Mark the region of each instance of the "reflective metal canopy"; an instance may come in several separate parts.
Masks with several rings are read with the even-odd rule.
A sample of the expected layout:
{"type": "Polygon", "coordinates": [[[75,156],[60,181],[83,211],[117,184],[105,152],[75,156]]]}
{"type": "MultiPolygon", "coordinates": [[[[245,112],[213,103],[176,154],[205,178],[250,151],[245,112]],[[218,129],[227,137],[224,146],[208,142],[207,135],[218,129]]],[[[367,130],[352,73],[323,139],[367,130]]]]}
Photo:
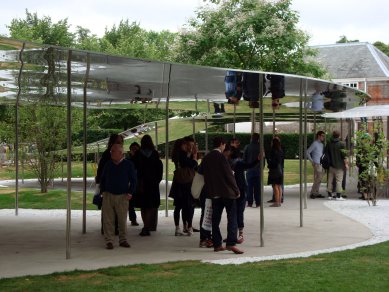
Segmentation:
{"type": "MultiPolygon", "coordinates": [[[[168,96],[170,102],[186,100],[209,100],[220,103],[231,102],[237,94],[238,98],[249,102],[241,102],[237,108],[237,112],[248,105],[255,107],[260,95],[268,99],[272,99],[272,106],[279,106],[292,109],[298,105],[299,97],[307,97],[306,105],[312,112],[337,112],[352,108],[363,104],[369,100],[369,96],[363,92],[327,81],[300,76],[267,72],[236,70],[161,62],[114,56],[97,53],[75,50],[71,50],[71,78],[72,102],[82,102],[84,97],[83,88],[86,81],[87,88],[86,99],[89,107],[107,104],[127,105],[137,103],[149,103],[164,101],[168,96]],[[274,90],[276,86],[284,92],[278,97],[274,90]],[[88,65],[90,66],[89,75],[86,74],[88,65]],[[278,85],[273,81],[282,79],[278,85]],[[264,91],[260,94],[259,86],[264,91]],[[233,93],[229,92],[232,88],[233,93]]],[[[18,92],[18,80],[21,86],[20,100],[28,102],[42,97],[54,103],[62,103],[66,101],[67,87],[67,65],[69,49],[58,47],[33,44],[0,37],[0,101],[5,102],[16,99],[18,92]]]]}

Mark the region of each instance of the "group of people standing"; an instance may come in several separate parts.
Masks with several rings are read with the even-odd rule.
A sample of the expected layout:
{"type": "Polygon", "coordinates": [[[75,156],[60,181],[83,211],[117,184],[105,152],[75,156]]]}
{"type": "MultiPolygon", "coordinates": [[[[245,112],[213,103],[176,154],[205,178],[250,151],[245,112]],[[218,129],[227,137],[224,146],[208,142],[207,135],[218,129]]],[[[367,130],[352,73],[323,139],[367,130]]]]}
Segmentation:
{"type": "MultiPolygon", "coordinates": [[[[204,176],[204,186],[198,202],[201,207],[200,228],[200,247],[213,247],[215,252],[229,250],[237,254],[244,253],[235,246],[244,242],[244,213],[246,206],[252,207],[255,199],[256,207],[260,207],[260,160],[265,157],[264,152],[259,149],[259,134],[253,133],[250,144],[245,146],[242,157],[239,140],[234,137],[228,145],[222,137],[214,137],[213,142],[213,149],[203,157],[200,166],[197,162],[198,154],[194,139],[190,136],[177,140],[173,148],[172,159],[176,168],[169,197],[174,198],[174,209],[175,235],[192,235],[194,230],[192,225],[194,210],[196,203],[191,194],[191,180],[184,182],[182,176],[183,168],[195,170],[204,176]],[[212,203],[212,226],[211,230],[203,228],[203,224],[206,199],[210,199],[212,203]],[[224,208],[227,214],[227,236],[223,241],[219,226],[224,208]],[[179,222],[181,209],[182,211],[183,231],[181,231],[179,222]],[[226,246],[222,247],[222,242],[226,242],[226,246]]],[[[283,163],[284,157],[279,138],[274,137],[270,151],[266,157],[268,163],[269,173],[268,184],[273,185],[274,195],[272,207],[281,207],[281,202],[283,179],[283,163]]],[[[190,176],[189,171],[185,171],[186,175],[190,176]]]]}
{"type": "Polygon", "coordinates": [[[323,131],[317,131],[315,140],[307,150],[306,153],[308,160],[312,162],[314,173],[314,179],[310,194],[311,199],[326,197],[319,193],[320,184],[325,173],[323,168],[321,158],[325,152],[329,156],[330,164],[327,173],[327,189],[328,199],[333,200],[345,200],[343,193],[345,186],[345,174],[349,167],[345,142],[341,140],[340,131],[334,130],[328,144],[324,147],[325,135],[323,131]]]}
{"type": "Polygon", "coordinates": [[[157,227],[158,213],[158,209],[160,205],[160,199],[159,184],[162,179],[163,166],[152,140],[149,135],[144,135],[141,140],[141,144],[133,143],[130,147],[130,157],[125,159],[123,145],[123,136],[115,134],[110,136],[107,149],[103,153],[98,165],[97,174],[95,179],[96,183],[99,187],[99,193],[102,197],[102,232],[104,235],[107,249],[114,249],[113,243],[115,234],[119,236],[119,246],[127,248],[130,246],[127,240],[127,211],[132,225],[138,225],[135,212],[134,207],[140,208],[144,227],[139,235],[144,236],[149,236],[151,231],[156,231],[157,227]]]}
{"type": "MultiPolygon", "coordinates": [[[[191,235],[196,231],[200,231],[200,247],[213,247],[215,251],[229,250],[238,254],[244,253],[236,245],[244,242],[244,212],[246,205],[252,207],[255,200],[255,207],[260,207],[260,160],[265,157],[264,152],[259,150],[259,135],[254,133],[249,144],[241,151],[238,139],[232,139],[228,145],[222,137],[215,137],[213,141],[213,149],[204,156],[200,165],[198,163],[198,150],[194,138],[189,136],[177,140],[174,145],[172,153],[172,160],[175,166],[175,171],[169,197],[174,199],[174,213],[175,235],[191,235]],[[195,170],[204,176],[204,186],[199,200],[194,199],[191,193],[191,187],[195,170]],[[205,230],[202,226],[206,198],[212,200],[212,230],[205,230]],[[196,205],[200,205],[202,209],[200,230],[193,229],[193,218],[196,205]],[[227,237],[223,240],[219,226],[224,208],[227,213],[227,237]],[[182,230],[180,226],[180,216],[182,220],[182,230]],[[226,247],[222,246],[222,241],[226,242],[226,247]]],[[[162,179],[163,166],[150,135],[143,135],[140,145],[135,142],[130,145],[129,157],[125,159],[122,136],[114,134],[110,137],[107,148],[100,159],[95,180],[102,198],[102,234],[104,234],[107,249],[114,249],[114,236],[119,235],[119,247],[130,247],[126,235],[127,212],[132,225],[139,226],[134,208],[140,208],[143,226],[139,236],[149,236],[151,232],[157,230],[158,210],[160,203],[159,183],[162,179]]],[[[279,207],[281,203],[283,176],[283,153],[279,138],[275,136],[272,141],[271,151],[266,156],[269,172],[268,184],[273,185],[274,195],[272,207],[279,207]]]]}

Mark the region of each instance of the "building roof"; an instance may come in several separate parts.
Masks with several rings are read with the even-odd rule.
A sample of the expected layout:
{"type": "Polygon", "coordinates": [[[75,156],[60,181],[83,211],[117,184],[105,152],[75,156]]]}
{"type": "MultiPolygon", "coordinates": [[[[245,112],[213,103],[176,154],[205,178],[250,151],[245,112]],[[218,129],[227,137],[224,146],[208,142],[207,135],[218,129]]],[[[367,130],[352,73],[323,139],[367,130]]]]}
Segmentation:
{"type": "Polygon", "coordinates": [[[332,79],[370,78],[389,78],[389,57],[370,43],[361,43],[343,43],[328,45],[313,46],[312,48],[319,50],[315,60],[322,64],[330,74],[332,79]]]}

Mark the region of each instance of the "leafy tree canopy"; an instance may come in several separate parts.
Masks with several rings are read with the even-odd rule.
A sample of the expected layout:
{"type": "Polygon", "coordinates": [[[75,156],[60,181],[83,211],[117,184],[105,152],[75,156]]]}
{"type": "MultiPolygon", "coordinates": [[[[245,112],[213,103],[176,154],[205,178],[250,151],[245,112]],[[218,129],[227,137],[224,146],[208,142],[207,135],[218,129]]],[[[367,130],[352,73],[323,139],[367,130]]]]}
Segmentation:
{"type": "Polygon", "coordinates": [[[197,18],[189,20],[186,29],[181,32],[179,47],[177,51],[177,61],[195,64],[224,67],[282,72],[308,75],[319,77],[325,72],[315,63],[308,61],[306,57],[314,55],[315,52],[306,46],[310,37],[296,27],[299,19],[297,12],[290,9],[291,0],[276,1],[254,0],[238,0],[220,1],[210,0],[208,4],[200,8],[197,12],[197,18]]]}
{"type": "Polygon", "coordinates": [[[177,34],[166,31],[159,32],[149,31],[141,28],[138,23],[134,22],[130,23],[128,19],[124,21],[122,20],[116,28],[115,24],[111,29],[106,29],[104,37],[101,40],[101,49],[103,52],[126,56],[151,59],[155,60],[168,61],[172,59],[171,54],[171,49],[173,45],[177,34]]]}
{"type": "Polygon", "coordinates": [[[40,18],[38,17],[37,13],[30,13],[26,8],[26,15],[25,19],[13,19],[10,25],[6,27],[9,29],[11,38],[37,42],[45,44],[57,45],[61,46],[72,47],[74,42],[74,35],[69,30],[69,26],[66,18],[55,23],[52,22],[51,17],[47,16],[40,18]]]}
{"type": "Polygon", "coordinates": [[[388,56],[389,56],[389,44],[386,44],[380,41],[376,41],[376,42],[372,44],[379,49],[388,56]]]}
{"type": "Polygon", "coordinates": [[[350,40],[344,35],[340,37],[340,39],[335,43],[348,43],[359,42],[359,40],[350,40]]]}

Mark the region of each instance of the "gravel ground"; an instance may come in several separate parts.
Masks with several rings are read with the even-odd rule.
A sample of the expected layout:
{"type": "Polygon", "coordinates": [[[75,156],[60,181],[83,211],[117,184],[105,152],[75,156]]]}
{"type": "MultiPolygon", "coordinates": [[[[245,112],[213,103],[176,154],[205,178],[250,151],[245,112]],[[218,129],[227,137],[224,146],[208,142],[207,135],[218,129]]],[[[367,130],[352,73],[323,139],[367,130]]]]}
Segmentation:
{"type": "Polygon", "coordinates": [[[278,255],[259,257],[245,257],[234,259],[228,259],[204,261],[203,262],[218,264],[241,264],[251,262],[257,262],[261,261],[308,257],[314,255],[352,249],[359,247],[371,245],[389,240],[389,200],[379,200],[377,206],[369,206],[366,201],[354,200],[347,200],[345,201],[331,201],[325,202],[326,206],[335,211],[367,226],[371,230],[373,237],[366,241],[355,244],[339,247],[313,251],[299,253],[278,255]]]}

